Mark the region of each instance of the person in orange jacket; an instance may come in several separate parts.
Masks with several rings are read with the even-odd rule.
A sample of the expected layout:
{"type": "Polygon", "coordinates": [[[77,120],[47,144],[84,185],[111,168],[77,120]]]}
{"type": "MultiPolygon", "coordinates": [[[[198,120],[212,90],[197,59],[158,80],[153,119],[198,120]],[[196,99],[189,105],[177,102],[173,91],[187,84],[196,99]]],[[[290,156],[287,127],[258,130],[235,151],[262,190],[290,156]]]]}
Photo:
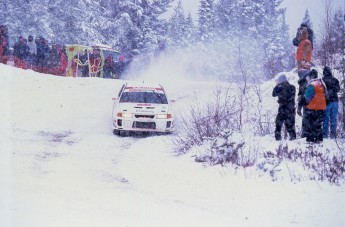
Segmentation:
{"type": "Polygon", "coordinates": [[[306,105],[304,113],[305,123],[305,133],[307,142],[313,142],[318,143],[323,141],[323,135],[322,128],[326,107],[326,103],[327,91],[326,86],[321,78],[317,78],[318,74],[316,70],[314,69],[309,72],[306,78],[308,83],[304,96],[305,97],[306,105]]]}
{"type": "Polygon", "coordinates": [[[297,48],[296,55],[297,66],[299,74],[305,70],[310,70],[311,65],[312,49],[312,45],[310,41],[308,39],[308,32],[307,28],[302,28],[300,34],[300,40],[301,40],[297,48]]]}

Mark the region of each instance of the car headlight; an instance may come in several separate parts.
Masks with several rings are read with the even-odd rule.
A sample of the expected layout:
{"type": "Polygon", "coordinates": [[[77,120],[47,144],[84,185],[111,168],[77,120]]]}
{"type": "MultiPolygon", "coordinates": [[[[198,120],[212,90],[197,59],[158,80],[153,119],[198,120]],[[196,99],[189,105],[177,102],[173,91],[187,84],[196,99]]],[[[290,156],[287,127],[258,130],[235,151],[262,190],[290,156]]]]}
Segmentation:
{"type": "Polygon", "coordinates": [[[125,118],[132,118],[133,116],[133,114],[127,113],[122,113],[122,117],[125,118]]]}
{"type": "Polygon", "coordinates": [[[167,114],[160,114],[156,115],[156,118],[159,119],[167,119],[167,114]]]}
{"type": "Polygon", "coordinates": [[[118,117],[127,118],[132,118],[133,116],[133,114],[127,113],[118,113],[117,115],[118,117]]]}

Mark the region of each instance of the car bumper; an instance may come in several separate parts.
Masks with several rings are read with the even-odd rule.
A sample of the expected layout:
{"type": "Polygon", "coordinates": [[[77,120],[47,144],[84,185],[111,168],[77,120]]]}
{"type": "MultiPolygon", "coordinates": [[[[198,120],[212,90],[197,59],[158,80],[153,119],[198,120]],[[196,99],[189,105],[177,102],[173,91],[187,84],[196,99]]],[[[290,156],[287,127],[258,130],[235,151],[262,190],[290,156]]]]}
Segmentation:
{"type": "Polygon", "coordinates": [[[156,132],[170,132],[174,131],[174,119],[170,118],[171,119],[151,119],[119,118],[115,118],[113,122],[113,129],[121,131],[135,131],[156,132]]]}

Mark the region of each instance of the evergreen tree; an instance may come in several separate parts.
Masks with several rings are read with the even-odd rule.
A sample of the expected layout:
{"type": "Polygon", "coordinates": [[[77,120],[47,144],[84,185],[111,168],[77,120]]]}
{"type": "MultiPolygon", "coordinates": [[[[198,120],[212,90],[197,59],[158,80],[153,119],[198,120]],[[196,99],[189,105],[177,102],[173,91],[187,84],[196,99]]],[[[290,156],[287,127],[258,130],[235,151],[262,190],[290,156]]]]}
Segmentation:
{"type": "Polygon", "coordinates": [[[222,35],[223,36],[227,34],[235,34],[239,25],[237,25],[238,21],[238,10],[237,12],[239,2],[237,1],[239,0],[219,0],[219,1],[215,8],[216,16],[216,26],[218,33],[222,35]]]}
{"type": "Polygon", "coordinates": [[[215,14],[214,13],[214,0],[200,0],[200,4],[198,12],[199,20],[199,36],[200,40],[208,40],[213,38],[211,37],[214,37],[215,14]]]}
{"type": "Polygon", "coordinates": [[[168,35],[171,41],[172,44],[176,46],[185,46],[191,43],[193,39],[193,27],[194,27],[192,18],[190,14],[186,18],[185,13],[182,4],[181,0],[179,0],[177,5],[174,9],[173,15],[172,16],[169,21],[168,31],[168,35]]]}
{"type": "Polygon", "coordinates": [[[254,52],[257,56],[257,61],[263,61],[262,63],[266,77],[270,78],[282,70],[290,69],[291,65],[289,63],[292,50],[288,34],[288,27],[285,20],[285,9],[281,9],[280,6],[283,0],[219,0],[215,10],[217,25],[217,32],[221,38],[230,37],[235,40],[238,40],[237,46],[244,45],[244,42],[249,42],[256,46],[257,45],[262,47],[262,50],[258,49],[254,52]]]}
{"type": "Polygon", "coordinates": [[[292,47],[289,41],[288,28],[285,19],[285,11],[281,12],[277,11],[278,13],[275,18],[276,23],[271,25],[267,30],[267,38],[263,41],[265,53],[265,71],[266,77],[270,78],[282,71],[289,70],[292,68],[290,57],[291,57],[293,52],[292,47]]]}
{"type": "Polygon", "coordinates": [[[25,35],[32,32],[36,27],[31,25],[34,23],[34,19],[31,14],[32,10],[32,5],[27,1],[22,2],[10,0],[2,0],[0,3],[0,18],[1,24],[6,24],[9,30],[10,35],[12,39],[11,43],[17,42],[17,37],[20,35],[25,35]]]}
{"type": "Polygon", "coordinates": [[[123,50],[142,49],[150,50],[157,44],[157,40],[162,39],[166,34],[166,21],[159,17],[167,11],[172,0],[97,0],[93,1],[87,0],[74,1],[66,0],[32,0],[28,1],[8,0],[1,0],[0,7],[1,12],[0,17],[2,24],[8,24],[10,35],[15,36],[32,34],[33,35],[41,35],[51,41],[63,43],[71,43],[88,44],[99,43],[111,45],[123,50]]]}
{"type": "MultiPolygon", "coordinates": [[[[186,30],[186,37],[185,35],[186,39],[185,40],[189,39],[189,43],[193,43],[195,40],[195,26],[193,20],[193,19],[190,13],[189,12],[185,22],[186,30]]],[[[188,41],[187,42],[188,44],[188,41]]]]}
{"type": "Polygon", "coordinates": [[[290,62],[289,57],[291,56],[292,48],[289,38],[288,31],[288,27],[285,20],[285,9],[280,9],[279,7],[282,2],[281,0],[270,1],[268,0],[255,0],[257,7],[261,6],[259,11],[256,15],[256,30],[258,33],[259,39],[262,40],[265,53],[265,73],[266,77],[271,78],[279,72],[290,69],[289,62],[290,62]]]}
{"type": "Polygon", "coordinates": [[[135,49],[147,50],[152,51],[156,46],[158,41],[164,39],[166,31],[166,21],[159,17],[166,12],[170,6],[172,0],[139,0],[135,1],[119,1],[117,7],[113,8],[112,14],[115,21],[114,27],[117,32],[116,44],[120,47],[121,50],[128,51],[135,49]]]}
{"type": "Polygon", "coordinates": [[[309,13],[308,8],[306,11],[303,19],[302,22],[303,23],[309,26],[309,28],[312,28],[312,24],[309,13]]]}
{"type": "MultiPolygon", "coordinates": [[[[47,17],[52,19],[47,21],[51,30],[47,35],[47,32],[43,32],[44,36],[54,42],[67,43],[72,43],[87,44],[91,36],[93,27],[92,26],[90,30],[90,26],[86,22],[88,21],[87,14],[85,14],[83,10],[87,6],[81,1],[72,1],[66,8],[66,1],[64,0],[49,1],[48,4],[47,17]],[[81,28],[88,28],[89,28],[84,30],[81,28]]],[[[34,10],[38,10],[38,8],[34,10]]]]}

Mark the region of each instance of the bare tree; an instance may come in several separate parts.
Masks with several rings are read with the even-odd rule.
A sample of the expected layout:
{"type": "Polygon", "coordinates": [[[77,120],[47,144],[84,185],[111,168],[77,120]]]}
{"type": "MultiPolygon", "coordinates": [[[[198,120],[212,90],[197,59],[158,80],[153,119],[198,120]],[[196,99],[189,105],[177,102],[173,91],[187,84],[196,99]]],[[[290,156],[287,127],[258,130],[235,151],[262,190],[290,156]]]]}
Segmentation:
{"type": "Polygon", "coordinates": [[[241,131],[244,123],[245,106],[248,106],[248,73],[249,75],[248,69],[248,65],[246,65],[244,59],[241,47],[241,40],[239,37],[238,44],[238,58],[237,63],[235,66],[235,71],[237,71],[240,75],[242,80],[241,81],[237,83],[238,87],[239,111],[239,117],[238,130],[241,131]]]}
{"type": "Polygon", "coordinates": [[[324,14],[322,22],[322,28],[320,38],[320,45],[317,54],[321,64],[329,66],[333,68],[335,63],[334,55],[335,51],[332,42],[331,33],[332,35],[332,18],[334,14],[333,6],[331,0],[323,0],[324,12],[324,14]]]}

